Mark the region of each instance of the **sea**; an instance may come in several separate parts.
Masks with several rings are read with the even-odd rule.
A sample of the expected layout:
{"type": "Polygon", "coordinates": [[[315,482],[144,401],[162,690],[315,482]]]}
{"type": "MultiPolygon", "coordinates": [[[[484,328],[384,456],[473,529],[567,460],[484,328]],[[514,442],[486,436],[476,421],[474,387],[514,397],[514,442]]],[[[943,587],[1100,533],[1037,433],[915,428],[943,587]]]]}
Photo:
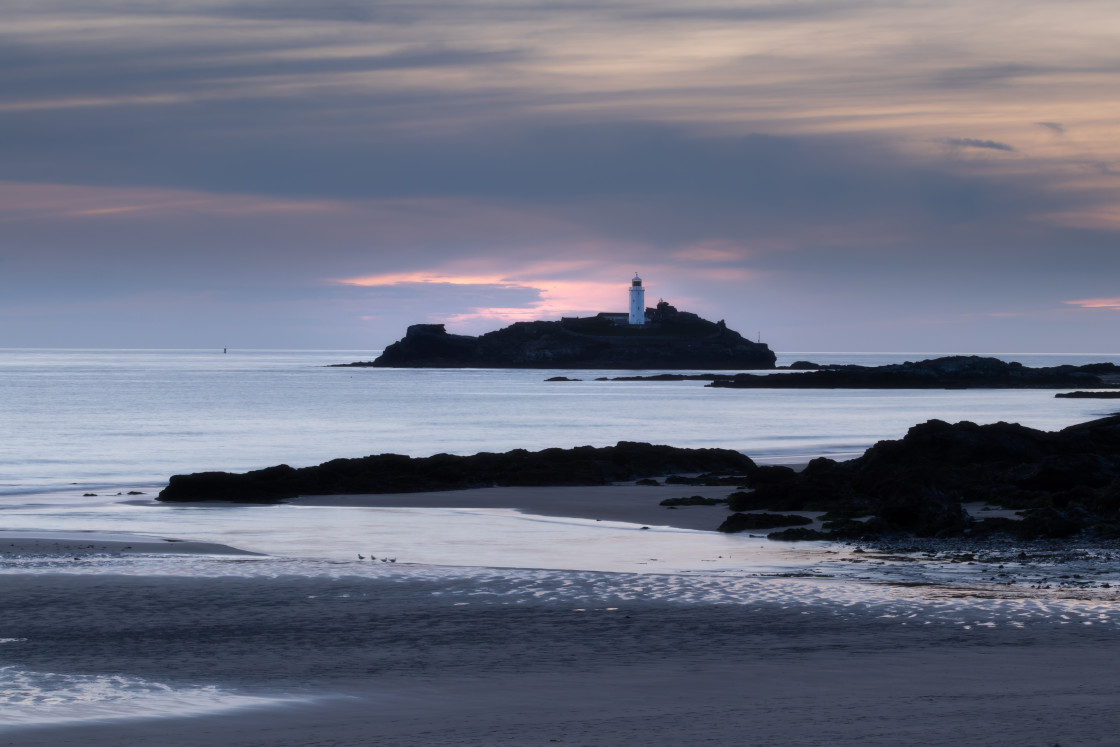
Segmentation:
{"type": "MultiPolygon", "coordinates": [[[[1052,431],[1120,410],[1109,400],[1057,399],[1049,390],[748,390],[707,388],[702,381],[611,382],[634,371],[356,368],[334,365],[374,359],[378,350],[144,350],[0,349],[0,551],[6,538],[52,537],[61,549],[52,553],[0,552],[0,590],[8,574],[342,577],[392,573],[396,579],[463,580],[514,598],[538,598],[541,588],[565,588],[576,604],[593,597],[677,599],[683,603],[728,603],[797,597],[801,604],[881,606],[883,617],[919,614],[951,625],[1021,624],[1023,616],[1052,617],[1052,609],[993,598],[967,609],[896,589],[950,582],[969,571],[960,564],[886,565],[874,569],[839,563],[853,551],[822,550],[822,542],[784,545],[756,537],[530,515],[510,510],[392,509],[300,506],[166,505],[153,500],[171,475],[212,470],[245,471],[283,463],[296,467],[384,452],[419,456],[614,444],[620,441],[737,449],[761,464],[802,464],[816,457],[851,459],[880,440],[901,438],[911,426],[930,420],[1018,423],[1052,431]],[[151,538],[219,543],[256,555],[98,553],[95,544],[106,539],[151,538]],[[357,560],[359,555],[394,558],[393,564],[357,560]],[[889,593],[874,585],[893,579],[902,583],[889,593]],[[579,381],[546,381],[558,375],[579,381]]],[[[4,649],[22,642],[0,633],[0,720],[21,726],[65,720],[150,717],[235,707],[240,701],[209,689],[184,690],[136,680],[60,672],[29,672],[5,664],[4,649]]],[[[949,353],[807,352],[779,353],[778,365],[801,361],[871,365],[923,360],[949,353]]],[[[992,357],[1039,366],[1120,361],[1120,353],[1067,354],[995,353],[992,357]]],[[[1066,621],[1120,625],[1114,604],[1067,602],[1059,611],[1066,621]]],[[[1107,577],[1120,586],[1120,566],[1107,577]]]]}
{"type": "MultiPolygon", "coordinates": [[[[213,470],[242,471],[283,463],[298,467],[338,458],[393,453],[421,456],[612,444],[621,440],[739,450],[761,463],[799,463],[817,456],[852,458],[879,440],[901,438],[909,427],[932,418],[983,423],[1009,421],[1051,430],[1113,412],[1117,406],[1106,401],[1055,399],[1051,390],[743,390],[707,388],[703,382],[629,382],[593,380],[629,375],[634,371],[337,368],[334,364],[374,359],[381,351],[183,350],[78,350],[0,349],[0,499],[51,492],[156,489],[174,474],[213,470]],[[548,383],[554,375],[584,380],[548,383]]],[[[779,354],[779,366],[798,360],[876,365],[937,357],[934,353],[851,353],[795,352],[779,354]]],[[[1076,355],[998,354],[994,357],[1034,366],[1120,361],[1118,353],[1076,355]]]]}

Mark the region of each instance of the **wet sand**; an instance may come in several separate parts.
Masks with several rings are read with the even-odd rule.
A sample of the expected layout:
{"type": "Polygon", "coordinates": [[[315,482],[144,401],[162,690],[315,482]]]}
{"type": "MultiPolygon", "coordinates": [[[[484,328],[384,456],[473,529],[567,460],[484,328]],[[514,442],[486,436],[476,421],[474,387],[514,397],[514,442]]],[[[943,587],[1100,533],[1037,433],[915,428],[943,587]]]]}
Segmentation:
{"type": "Polygon", "coordinates": [[[143,537],[116,539],[111,535],[96,532],[84,533],[45,533],[33,534],[25,532],[12,533],[0,531],[0,559],[5,555],[70,555],[78,557],[93,555],[168,554],[254,556],[258,554],[221,544],[189,541],[173,538],[143,537]]]}
{"type": "MultiPolygon", "coordinates": [[[[157,709],[140,718],[0,729],[0,745],[14,747],[112,747],[138,745],[245,747],[484,745],[550,746],[697,745],[1120,745],[1120,685],[1114,666],[1120,645],[1110,599],[1081,602],[1066,592],[1017,589],[1015,607],[970,591],[865,585],[883,603],[876,603],[849,578],[729,579],[703,576],[332,564],[332,575],[175,576],[173,557],[160,576],[65,572],[0,575],[0,663],[23,672],[128,679],[173,694],[210,690],[225,698],[254,697],[270,705],[182,718],[157,709]]],[[[301,498],[302,505],[512,508],[536,514],[710,529],[727,513],[723,507],[658,507],[662,497],[727,495],[724,488],[613,486],[605,488],[492,489],[449,493],[301,498]]],[[[23,550],[51,554],[59,537],[23,538],[23,550]]],[[[189,546],[152,539],[155,552],[189,546]]]]}
{"type": "Polygon", "coordinates": [[[266,708],[206,716],[0,731],[0,744],[24,747],[193,745],[599,745],[897,745],[901,744],[1116,745],[1120,684],[1114,673],[1116,629],[1039,621],[1021,628],[904,624],[872,614],[774,603],[712,605],[635,600],[582,606],[530,597],[505,602],[439,594],[433,583],[368,579],[82,578],[51,576],[3,578],[6,610],[0,636],[27,639],[4,647],[5,662],[32,671],[127,674],[177,687],[215,685],[230,693],[301,699],[266,708]]]}
{"type": "Polygon", "coordinates": [[[658,504],[664,499],[698,495],[708,498],[725,498],[736,488],[680,485],[658,486],[610,485],[582,487],[498,487],[467,490],[393,494],[302,496],[289,502],[296,505],[321,506],[513,509],[532,514],[593,520],[628,522],[643,525],[714,531],[729,514],[726,505],[665,507],[658,504]]]}

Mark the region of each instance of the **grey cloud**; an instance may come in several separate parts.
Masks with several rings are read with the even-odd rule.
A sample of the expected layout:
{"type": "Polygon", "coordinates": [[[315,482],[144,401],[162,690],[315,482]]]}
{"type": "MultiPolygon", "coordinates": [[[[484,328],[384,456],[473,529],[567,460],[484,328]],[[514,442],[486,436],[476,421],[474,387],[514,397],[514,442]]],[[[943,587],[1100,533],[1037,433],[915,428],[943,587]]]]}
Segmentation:
{"type": "MultiPolygon", "coordinates": [[[[700,137],[685,128],[639,123],[568,124],[528,120],[435,135],[416,135],[377,128],[376,108],[352,112],[358,124],[370,123],[365,139],[348,137],[345,103],[333,101],[303,119],[283,102],[204,102],[182,107],[132,108],[127,112],[93,110],[71,120],[35,113],[8,117],[8,136],[0,144],[0,179],[186,188],[206,191],[340,199],[459,198],[574,213],[615,235],[678,243],[706,235],[733,235],[805,225],[806,221],[912,223],[917,231],[936,221],[948,224],[1026,215],[1058,205],[1043,176],[1009,183],[953,173],[951,166],[910,163],[872,140],[856,138],[751,136],[700,137]],[[328,132],[337,123],[336,137],[305,135],[315,125],[328,132]],[[48,162],[38,154],[54,153],[48,162]]],[[[993,141],[955,138],[953,146],[1009,150],[1013,147],[993,141]]],[[[397,98],[406,109],[419,102],[397,98]]],[[[391,98],[377,104],[392,110],[391,98]]]]}
{"type": "Polygon", "coordinates": [[[1038,66],[1013,63],[998,65],[972,66],[959,67],[940,70],[933,76],[932,81],[935,86],[947,88],[967,88],[983,86],[1007,81],[1015,78],[1049,72],[1054,70],[1038,66]]]}
{"type": "Polygon", "coordinates": [[[43,15],[84,14],[125,14],[134,16],[203,17],[257,20],[324,21],[350,22],[411,23],[423,15],[447,5],[433,2],[371,2],[364,0],[237,0],[226,2],[220,0],[180,0],[176,2],[149,3],[132,0],[7,0],[1,4],[8,12],[32,12],[43,15]]]}
{"type": "Polygon", "coordinates": [[[711,20],[731,22],[743,22],[810,18],[838,15],[877,5],[873,0],[849,0],[845,2],[799,2],[775,3],[745,7],[728,7],[724,5],[713,7],[679,5],[659,8],[655,4],[643,9],[625,11],[626,16],[655,20],[711,20]]]}
{"type": "MultiPolygon", "coordinates": [[[[70,96],[111,98],[122,95],[167,94],[205,95],[212,93],[227,96],[231,86],[247,89],[255,78],[269,79],[279,76],[307,76],[379,71],[485,67],[518,63],[526,58],[525,53],[516,49],[483,51],[427,45],[380,55],[350,55],[342,57],[311,57],[307,59],[214,60],[211,51],[196,49],[168,49],[157,55],[147,50],[100,50],[64,49],[47,57],[35,50],[13,43],[0,50],[0,80],[3,84],[4,98],[31,101],[70,96]]],[[[262,40],[251,47],[255,53],[290,49],[289,45],[262,40]]]]}
{"type": "Polygon", "coordinates": [[[1017,151],[1014,147],[1008,144],[990,140],[985,140],[969,138],[949,138],[945,142],[950,145],[961,147],[998,150],[1012,152],[1017,151]]]}
{"type": "Polygon", "coordinates": [[[875,0],[841,0],[779,3],[734,8],[718,2],[710,6],[698,2],[687,8],[675,3],[643,2],[639,3],[616,0],[581,2],[577,0],[551,4],[528,4],[517,2],[440,2],[436,0],[418,0],[414,2],[372,2],[366,0],[234,0],[227,2],[200,0],[172,3],[139,3],[129,0],[10,0],[2,4],[11,10],[17,9],[39,13],[65,12],[110,13],[150,16],[189,16],[274,21],[365,23],[408,25],[430,18],[468,15],[479,20],[489,17],[502,19],[583,14],[605,18],[682,20],[688,18],[735,21],[796,18],[830,15],[850,9],[877,6],[875,0]]]}
{"type": "Polygon", "coordinates": [[[1037,125],[1048,129],[1059,135],[1065,134],[1065,127],[1061,123],[1053,122],[1036,122],[1037,125]]]}

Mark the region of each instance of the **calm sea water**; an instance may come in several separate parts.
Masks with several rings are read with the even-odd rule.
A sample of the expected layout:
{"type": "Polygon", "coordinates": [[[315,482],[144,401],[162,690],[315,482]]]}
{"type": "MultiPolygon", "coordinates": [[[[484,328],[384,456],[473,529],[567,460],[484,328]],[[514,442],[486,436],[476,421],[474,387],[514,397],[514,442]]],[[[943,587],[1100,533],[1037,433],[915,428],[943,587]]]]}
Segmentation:
{"type": "MultiPolygon", "coordinates": [[[[53,350],[0,349],[0,494],[158,486],[172,474],[205,470],[248,470],[280,463],[302,466],[337,458],[388,452],[423,455],[612,444],[620,440],[738,449],[762,462],[798,462],[821,454],[846,459],[881,439],[902,437],[908,427],[931,418],[980,422],[1013,421],[1052,430],[1115,411],[1107,401],[1057,400],[1050,391],[887,391],[839,390],[805,391],[709,389],[700,382],[595,382],[591,378],[629,373],[558,370],[421,370],[330,368],[329,364],[371,359],[372,351],[53,350]],[[554,374],[586,379],[580,382],[548,383],[554,374]]],[[[800,360],[874,365],[935,356],[922,353],[872,354],[795,352],[779,356],[779,365],[800,360]]],[[[1034,355],[999,355],[1031,366],[1120,360],[1120,355],[1034,355]]]]}

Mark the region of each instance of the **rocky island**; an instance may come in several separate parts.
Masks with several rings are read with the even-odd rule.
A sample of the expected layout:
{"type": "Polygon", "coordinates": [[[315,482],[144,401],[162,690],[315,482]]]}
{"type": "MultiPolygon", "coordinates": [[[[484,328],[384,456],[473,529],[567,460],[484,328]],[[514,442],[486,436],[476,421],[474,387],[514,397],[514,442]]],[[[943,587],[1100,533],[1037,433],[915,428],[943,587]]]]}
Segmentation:
{"type": "Polygon", "coordinates": [[[513,368],[758,370],[775,368],[776,356],[765,343],[751,341],[727,327],[723,320],[713,322],[659,300],[655,307],[645,308],[642,281],[636,276],[630,283],[630,313],[603,313],[590,317],[570,317],[555,321],[518,322],[504,328],[478,336],[449,334],[443,324],[416,324],[408,327],[404,338],[388,346],[376,360],[340,365],[413,368],[513,368]]]}
{"type": "Polygon", "coordinates": [[[560,368],[585,369],[671,369],[756,370],[775,368],[776,356],[766,344],[750,341],[720,321],[712,322],[689,312],[680,311],[663,302],[648,312],[649,322],[639,327],[618,326],[606,315],[550,321],[520,322],[477,337],[447,333],[444,324],[419,324],[408,327],[405,338],[390,344],[376,360],[343,365],[414,368],[560,368]]]}

